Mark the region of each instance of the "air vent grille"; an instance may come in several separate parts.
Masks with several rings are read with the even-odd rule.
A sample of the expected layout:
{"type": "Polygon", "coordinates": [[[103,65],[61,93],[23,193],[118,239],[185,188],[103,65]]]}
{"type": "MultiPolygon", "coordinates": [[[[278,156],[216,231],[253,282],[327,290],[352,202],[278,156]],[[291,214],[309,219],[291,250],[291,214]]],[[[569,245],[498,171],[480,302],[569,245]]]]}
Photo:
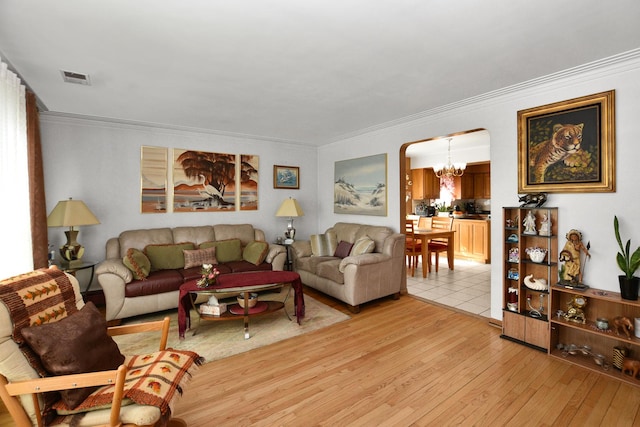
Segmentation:
{"type": "Polygon", "coordinates": [[[61,70],[62,75],[65,82],[69,83],[85,85],[91,85],[90,76],[87,74],[69,71],[61,70]]]}

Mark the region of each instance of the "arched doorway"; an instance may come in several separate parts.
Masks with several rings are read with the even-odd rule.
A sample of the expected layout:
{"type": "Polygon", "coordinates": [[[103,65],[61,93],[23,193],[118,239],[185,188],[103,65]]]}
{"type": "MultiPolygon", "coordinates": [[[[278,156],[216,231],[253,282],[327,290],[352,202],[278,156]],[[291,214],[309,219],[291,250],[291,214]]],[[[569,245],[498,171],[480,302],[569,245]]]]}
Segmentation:
{"type": "Polygon", "coordinates": [[[454,270],[448,270],[445,257],[441,261],[438,273],[434,269],[423,278],[422,268],[412,277],[407,275],[407,288],[410,295],[439,304],[490,318],[490,219],[490,198],[484,198],[490,190],[490,139],[488,130],[479,128],[447,135],[435,137],[403,144],[400,150],[400,229],[404,229],[405,218],[416,219],[426,213],[417,211],[416,207],[433,206],[436,202],[450,206],[458,204],[465,213],[464,218],[454,219],[456,256],[454,270]],[[434,173],[433,167],[440,162],[446,164],[450,159],[452,163],[466,163],[467,167],[462,177],[448,177],[441,181],[434,173]],[[477,230],[486,226],[486,257],[467,251],[469,235],[477,240],[477,230]],[[486,179],[486,191],[482,181],[481,177],[486,179]],[[481,184],[474,187],[474,178],[481,184]],[[466,209],[474,213],[467,216],[466,209]],[[476,215],[476,201],[478,206],[476,215]]]}

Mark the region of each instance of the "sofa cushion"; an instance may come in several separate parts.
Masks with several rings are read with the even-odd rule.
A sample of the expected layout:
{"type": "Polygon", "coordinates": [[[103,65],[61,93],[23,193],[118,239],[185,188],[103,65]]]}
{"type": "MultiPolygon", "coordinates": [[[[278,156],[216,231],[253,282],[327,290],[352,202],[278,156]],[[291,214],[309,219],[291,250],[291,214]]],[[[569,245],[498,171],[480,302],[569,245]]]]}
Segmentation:
{"type": "Polygon", "coordinates": [[[341,258],[345,258],[346,257],[350,254],[353,244],[345,241],[341,241],[338,245],[334,254],[334,256],[341,258]]]}
{"type": "Polygon", "coordinates": [[[183,250],[194,250],[194,244],[186,241],[185,243],[171,244],[150,245],[146,246],[144,251],[151,263],[151,267],[152,271],[170,269],[183,269],[185,264],[183,250]]]}
{"type": "Polygon", "coordinates": [[[152,295],[179,290],[179,288],[183,282],[183,278],[179,271],[182,270],[161,270],[159,271],[151,272],[146,280],[134,280],[125,285],[125,297],[135,297],[148,295],[152,295]]]}
{"type": "Polygon", "coordinates": [[[256,238],[256,232],[252,224],[218,224],[213,226],[214,230],[215,240],[219,241],[235,239],[240,239],[242,246],[246,246],[249,243],[255,240],[261,240],[256,238]]]}
{"type": "Polygon", "coordinates": [[[129,248],[135,248],[143,251],[145,247],[152,244],[170,244],[174,242],[171,228],[158,228],[156,229],[151,229],[129,230],[121,233],[118,238],[120,254],[119,253],[119,258],[123,258],[129,248]]]}
{"type": "Polygon", "coordinates": [[[138,280],[144,280],[149,274],[151,269],[151,265],[150,261],[146,255],[141,251],[137,249],[133,248],[129,248],[123,260],[124,265],[132,272],[134,278],[138,280]]]}
{"type": "Polygon", "coordinates": [[[254,265],[253,263],[243,260],[238,261],[233,261],[225,263],[224,266],[230,269],[232,273],[248,272],[253,271],[270,271],[272,268],[271,264],[264,262],[258,265],[254,265]]]}
{"type": "Polygon", "coordinates": [[[242,259],[256,265],[258,265],[264,262],[269,250],[269,245],[265,242],[252,241],[243,250],[242,259]]]}
{"type": "Polygon", "coordinates": [[[340,284],[344,284],[344,275],[339,270],[339,265],[342,259],[332,259],[318,264],[316,268],[316,273],[319,277],[328,279],[340,284]]]}
{"type": "Polygon", "coordinates": [[[373,252],[375,248],[375,242],[371,238],[367,237],[362,237],[355,242],[351,250],[350,256],[355,256],[373,252]]]}
{"type": "Polygon", "coordinates": [[[197,247],[200,243],[210,241],[216,240],[213,227],[211,226],[184,226],[180,227],[176,227],[172,229],[173,238],[173,242],[192,242],[197,247]]]}
{"type": "Polygon", "coordinates": [[[223,263],[231,261],[237,261],[242,260],[242,244],[240,239],[229,239],[231,240],[226,240],[207,242],[202,243],[199,247],[202,248],[216,247],[216,256],[218,263],[223,263]]]}
{"type": "MultiPolygon", "coordinates": [[[[104,317],[92,302],[88,302],[81,310],[57,322],[42,325],[23,328],[22,334],[31,348],[38,354],[46,370],[53,375],[66,375],[115,369],[124,362],[125,358],[120,352],[117,345],[111,337],[106,334],[107,326],[104,317]]],[[[98,387],[88,387],[69,390],[64,390],[60,392],[62,398],[67,405],[72,408],[79,404],[98,387]]]]}
{"type": "Polygon", "coordinates": [[[298,259],[296,263],[296,270],[304,270],[316,274],[317,272],[317,266],[322,263],[331,260],[336,260],[334,259],[340,260],[340,258],[334,257],[321,257],[309,256],[311,257],[306,257],[298,259]]]}
{"type": "Polygon", "coordinates": [[[333,256],[337,247],[337,239],[335,233],[325,233],[323,234],[311,235],[310,238],[312,252],[312,256],[333,256]]]}
{"type": "Polygon", "coordinates": [[[183,251],[185,264],[183,269],[189,269],[193,267],[200,267],[204,264],[218,264],[216,257],[216,247],[211,247],[209,248],[203,249],[185,250],[183,251]]]}

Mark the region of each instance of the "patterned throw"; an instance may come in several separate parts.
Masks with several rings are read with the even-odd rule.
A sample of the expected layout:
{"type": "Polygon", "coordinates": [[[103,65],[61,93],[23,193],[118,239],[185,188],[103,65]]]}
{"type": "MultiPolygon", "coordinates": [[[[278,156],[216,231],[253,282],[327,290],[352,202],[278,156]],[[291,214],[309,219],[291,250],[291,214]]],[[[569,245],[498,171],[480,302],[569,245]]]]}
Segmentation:
{"type": "Polygon", "coordinates": [[[14,323],[12,337],[19,347],[33,368],[42,376],[47,376],[38,356],[33,352],[24,339],[21,332],[21,328],[55,322],[78,311],[75,302],[75,296],[73,287],[67,276],[61,271],[57,269],[41,269],[0,281],[0,299],[6,306],[14,323]]]}
{"type": "MultiPolygon", "coordinates": [[[[144,405],[150,405],[158,407],[163,415],[170,414],[177,399],[182,393],[183,387],[191,378],[197,369],[204,361],[198,354],[190,351],[169,349],[149,354],[133,356],[126,361],[127,371],[124,390],[124,398],[128,398],[136,403],[144,405]]],[[[113,398],[113,385],[108,385],[100,388],[90,395],[77,407],[72,411],[81,411],[104,405],[109,405],[113,398]]],[[[53,405],[53,409],[69,411],[70,409],[61,400],[53,405]]]]}

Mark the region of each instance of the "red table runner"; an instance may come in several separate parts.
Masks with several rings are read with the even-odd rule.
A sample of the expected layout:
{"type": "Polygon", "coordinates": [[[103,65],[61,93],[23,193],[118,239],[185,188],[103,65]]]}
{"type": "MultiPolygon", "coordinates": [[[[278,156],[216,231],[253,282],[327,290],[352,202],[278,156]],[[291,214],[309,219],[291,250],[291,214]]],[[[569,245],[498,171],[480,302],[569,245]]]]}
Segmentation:
{"type": "Polygon", "coordinates": [[[224,274],[217,277],[216,284],[207,288],[200,288],[196,286],[197,279],[184,283],[180,288],[178,311],[179,339],[184,339],[186,330],[190,328],[190,317],[188,314],[192,305],[189,292],[207,289],[220,289],[253,286],[280,283],[291,283],[294,289],[294,297],[296,316],[298,324],[300,324],[305,314],[305,307],[303,293],[302,284],[299,274],[295,272],[285,271],[258,271],[254,272],[248,272],[228,274],[224,274]]]}

